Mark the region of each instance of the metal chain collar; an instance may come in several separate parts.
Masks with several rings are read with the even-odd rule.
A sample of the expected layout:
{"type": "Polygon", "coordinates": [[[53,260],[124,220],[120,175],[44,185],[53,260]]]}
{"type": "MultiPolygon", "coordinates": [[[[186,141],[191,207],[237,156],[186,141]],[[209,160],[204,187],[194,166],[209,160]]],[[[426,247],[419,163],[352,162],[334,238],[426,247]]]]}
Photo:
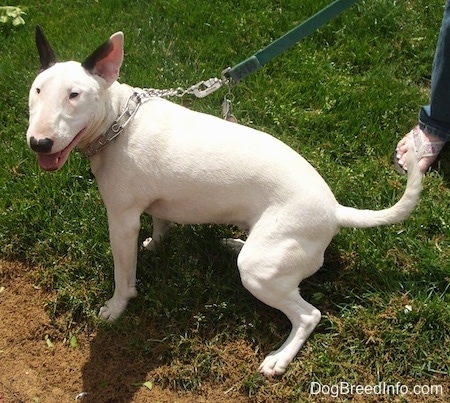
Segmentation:
{"type": "MultiPolygon", "coordinates": [[[[213,93],[224,85],[227,85],[231,90],[231,84],[229,79],[225,76],[229,69],[225,69],[222,73],[220,78],[211,78],[193,85],[186,89],[179,87],[175,89],[137,89],[131,94],[126,103],[121,114],[117,118],[106,132],[90,143],[83,151],[87,157],[91,157],[100,151],[113,141],[117,136],[121,134],[134,117],[145,100],[153,98],[183,97],[186,95],[193,95],[199,98],[203,98],[213,93]]],[[[227,116],[232,116],[231,112],[227,112],[227,116]]],[[[226,97],[227,103],[231,102],[226,97]]]]}

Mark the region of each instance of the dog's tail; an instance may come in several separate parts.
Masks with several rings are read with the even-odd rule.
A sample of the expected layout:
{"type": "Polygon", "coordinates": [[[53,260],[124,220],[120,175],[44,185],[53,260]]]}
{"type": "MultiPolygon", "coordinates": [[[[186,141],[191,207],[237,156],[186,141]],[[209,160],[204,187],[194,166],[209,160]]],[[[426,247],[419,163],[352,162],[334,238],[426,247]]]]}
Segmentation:
{"type": "Polygon", "coordinates": [[[408,176],[407,185],[404,194],[396,204],[389,208],[377,211],[371,210],[361,210],[354,208],[338,205],[336,212],[339,227],[365,228],[397,223],[407,218],[418,202],[422,188],[422,173],[420,172],[414,150],[412,146],[407,153],[406,159],[408,170],[407,169],[408,176]]]}

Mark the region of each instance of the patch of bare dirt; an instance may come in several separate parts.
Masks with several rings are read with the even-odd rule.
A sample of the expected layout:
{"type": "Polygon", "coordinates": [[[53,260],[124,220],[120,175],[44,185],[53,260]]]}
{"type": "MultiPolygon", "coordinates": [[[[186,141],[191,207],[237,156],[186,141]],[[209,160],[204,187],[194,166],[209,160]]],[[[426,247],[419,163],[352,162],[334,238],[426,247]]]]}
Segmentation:
{"type": "Polygon", "coordinates": [[[62,341],[60,332],[50,319],[45,310],[45,304],[52,296],[35,286],[31,269],[24,264],[0,261],[0,403],[38,402],[43,403],[58,403],[75,401],[95,403],[136,402],[245,402],[249,400],[238,393],[210,388],[204,388],[197,394],[180,393],[154,385],[149,388],[136,383],[136,380],[146,380],[150,371],[155,369],[157,365],[129,356],[126,350],[119,348],[123,340],[115,340],[115,332],[98,332],[90,334],[77,334],[78,347],[72,347],[69,340],[62,341]],[[57,344],[51,341],[59,337],[57,344]]]}

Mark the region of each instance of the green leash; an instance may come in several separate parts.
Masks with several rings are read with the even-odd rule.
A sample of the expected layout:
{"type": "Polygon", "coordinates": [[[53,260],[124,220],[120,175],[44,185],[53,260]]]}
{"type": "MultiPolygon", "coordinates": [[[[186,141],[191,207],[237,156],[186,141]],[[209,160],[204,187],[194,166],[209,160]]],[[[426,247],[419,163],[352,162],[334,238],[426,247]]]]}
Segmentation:
{"type": "Polygon", "coordinates": [[[358,0],[337,0],[332,3],[289,32],[249,58],[231,68],[225,73],[227,77],[231,77],[236,83],[251,73],[256,71],[269,61],[288,49],[336,16],[354,4],[358,0]]]}

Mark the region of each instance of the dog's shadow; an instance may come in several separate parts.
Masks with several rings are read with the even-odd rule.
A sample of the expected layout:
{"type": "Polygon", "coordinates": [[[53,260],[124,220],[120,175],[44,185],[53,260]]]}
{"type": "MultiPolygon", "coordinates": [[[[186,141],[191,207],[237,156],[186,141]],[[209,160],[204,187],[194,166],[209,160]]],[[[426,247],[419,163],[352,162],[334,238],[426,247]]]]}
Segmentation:
{"type": "Polygon", "coordinates": [[[80,401],[96,403],[131,402],[136,391],[146,380],[147,375],[158,363],[143,359],[141,350],[138,345],[141,338],[141,345],[145,344],[148,333],[144,336],[143,332],[151,330],[151,325],[145,326],[139,329],[135,328],[128,331],[120,325],[110,327],[102,326],[97,331],[95,336],[90,342],[90,355],[82,370],[84,396],[80,401]],[[130,339],[137,345],[133,348],[130,344],[130,339]]]}
{"type": "MultiPolygon", "coordinates": [[[[259,352],[254,362],[248,363],[256,374],[258,362],[274,348],[278,348],[290,332],[290,324],[285,316],[254,298],[241,284],[236,264],[236,256],[220,243],[220,237],[229,235],[214,227],[203,226],[176,230],[157,252],[140,252],[138,266],[138,298],[131,301],[126,312],[118,322],[112,325],[101,324],[90,342],[90,356],[82,370],[84,390],[87,394],[82,402],[132,402],[145,381],[149,381],[173,391],[195,390],[195,385],[185,385],[186,379],[177,379],[177,369],[172,367],[189,361],[189,336],[196,332],[198,336],[197,343],[205,344],[230,332],[231,338],[239,339],[255,347],[259,352]],[[233,335],[234,329],[244,323],[249,326],[233,335]],[[183,351],[177,347],[184,343],[183,351]]],[[[336,244],[332,242],[326,252],[324,265],[315,275],[301,283],[301,295],[324,312],[339,315],[339,302],[346,296],[342,289],[350,281],[345,276],[346,271],[336,244]]],[[[199,383],[206,386],[212,377],[205,372],[199,383]]],[[[322,324],[312,333],[327,332],[326,324],[322,324]]],[[[359,287],[353,283],[352,288],[359,287]]]]}

